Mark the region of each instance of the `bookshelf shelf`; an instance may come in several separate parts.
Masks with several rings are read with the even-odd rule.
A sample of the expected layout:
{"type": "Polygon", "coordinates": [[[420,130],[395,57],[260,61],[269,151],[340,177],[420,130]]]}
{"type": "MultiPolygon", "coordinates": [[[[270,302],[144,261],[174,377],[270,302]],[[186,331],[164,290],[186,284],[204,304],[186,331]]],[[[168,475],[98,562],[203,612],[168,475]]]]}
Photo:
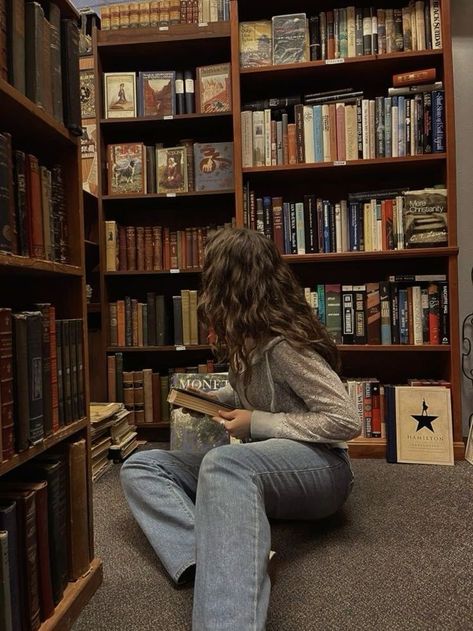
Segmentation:
{"type": "Polygon", "coordinates": [[[155,28],[123,29],[104,31],[97,31],[97,46],[100,48],[111,48],[119,46],[122,53],[124,46],[129,47],[141,46],[147,44],[159,44],[173,42],[186,42],[194,40],[204,40],[220,38],[230,38],[230,22],[214,22],[201,26],[194,24],[179,24],[173,25],[165,30],[156,30],[155,28]]]}
{"type": "Polygon", "coordinates": [[[2,122],[2,128],[9,127],[15,130],[15,138],[31,142],[31,136],[35,146],[46,143],[50,143],[53,137],[55,142],[63,146],[77,146],[79,140],[67,130],[65,126],[58,122],[55,118],[38,106],[14,87],[4,80],[0,78],[0,118],[2,122]]]}
{"type": "Polygon", "coordinates": [[[181,121],[188,121],[192,122],[195,120],[201,122],[207,121],[211,122],[220,119],[232,119],[232,112],[217,112],[204,114],[200,113],[186,114],[182,114],[170,116],[143,116],[131,118],[126,118],[110,119],[102,118],[99,123],[103,126],[109,126],[115,128],[125,128],[143,125],[155,125],[160,123],[167,124],[178,123],[181,121]]]}
{"type": "Polygon", "coordinates": [[[339,350],[344,353],[374,352],[378,353],[391,352],[389,353],[398,352],[451,352],[451,345],[371,345],[339,345],[339,350]]]}
{"type": "Polygon", "coordinates": [[[103,579],[103,571],[102,562],[98,559],[94,559],[91,563],[89,570],[85,575],[76,581],[68,584],[64,592],[63,598],[56,608],[54,614],[41,625],[39,631],[54,631],[70,629],[82,610],[90,600],[101,584],[103,579]]]}
{"type": "Polygon", "coordinates": [[[247,167],[242,169],[243,174],[250,174],[254,175],[272,173],[289,173],[318,170],[344,169],[383,168],[390,166],[406,165],[411,166],[428,162],[444,162],[447,157],[445,153],[433,153],[414,156],[410,156],[391,158],[381,158],[338,162],[316,163],[305,163],[255,167],[247,167]]]}
{"type": "Polygon", "coordinates": [[[185,274],[200,274],[202,270],[200,269],[176,269],[174,270],[148,271],[141,270],[137,271],[112,271],[104,272],[104,276],[145,276],[162,275],[185,274]]]}
{"type": "Polygon", "coordinates": [[[310,264],[314,262],[321,263],[334,263],[338,262],[343,263],[359,261],[408,259],[427,258],[444,258],[458,254],[458,247],[439,247],[437,248],[425,248],[396,250],[365,252],[320,253],[312,254],[290,255],[283,255],[284,260],[292,264],[310,264]]]}
{"type": "Polygon", "coordinates": [[[14,271],[20,273],[65,275],[70,276],[80,276],[83,274],[81,267],[49,261],[20,256],[12,254],[0,253],[0,273],[11,273],[14,271]]]}
{"type": "Polygon", "coordinates": [[[85,239],[85,245],[86,247],[95,248],[99,247],[99,245],[97,242],[85,239]]]}
{"type": "Polygon", "coordinates": [[[166,429],[170,426],[169,422],[162,422],[158,423],[139,423],[135,424],[136,427],[142,429],[142,428],[147,429],[166,429]]]}
{"type": "Polygon", "coordinates": [[[50,448],[82,430],[87,427],[88,421],[85,417],[60,429],[59,431],[43,440],[39,444],[32,446],[28,449],[15,455],[9,460],[0,463],[0,476],[1,476],[30,460],[50,448]]]}
{"type": "Polygon", "coordinates": [[[222,189],[224,190],[210,191],[195,191],[172,194],[168,193],[145,194],[131,195],[102,195],[102,201],[107,202],[129,200],[141,200],[164,199],[170,201],[177,198],[187,198],[213,196],[226,196],[234,194],[234,189],[222,189]]]}
{"type": "Polygon", "coordinates": [[[210,345],[191,345],[183,346],[168,345],[164,346],[158,346],[136,347],[131,346],[119,347],[107,347],[106,352],[141,353],[152,353],[159,352],[168,353],[170,352],[177,353],[205,351],[210,351],[210,345]]]}

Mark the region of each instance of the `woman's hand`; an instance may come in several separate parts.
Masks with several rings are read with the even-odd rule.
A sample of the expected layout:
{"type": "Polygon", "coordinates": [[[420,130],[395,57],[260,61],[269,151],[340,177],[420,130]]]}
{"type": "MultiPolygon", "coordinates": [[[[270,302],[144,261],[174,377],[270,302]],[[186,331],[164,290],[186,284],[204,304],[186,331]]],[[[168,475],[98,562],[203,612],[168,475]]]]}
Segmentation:
{"type": "Polygon", "coordinates": [[[231,411],[227,411],[219,410],[219,416],[213,417],[213,420],[222,424],[222,425],[233,438],[244,439],[250,437],[251,417],[252,412],[250,410],[240,409],[236,409],[231,411]]]}

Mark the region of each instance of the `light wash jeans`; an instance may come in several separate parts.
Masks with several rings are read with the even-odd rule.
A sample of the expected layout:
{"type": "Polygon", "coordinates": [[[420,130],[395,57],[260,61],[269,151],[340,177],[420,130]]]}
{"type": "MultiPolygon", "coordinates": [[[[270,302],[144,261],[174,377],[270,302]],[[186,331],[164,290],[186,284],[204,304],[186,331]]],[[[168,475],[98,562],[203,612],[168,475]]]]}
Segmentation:
{"type": "Polygon", "coordinates": [[[134,516],[169,574],[176,583],[186,569],[196,564],[192,631],[261,631],[265,629],[270,592],[270,581],[267,570],[271,541],[269,518],[315,520],[331,515],[343,505],[353,486],[353,476],[346,450],[283,439],[270,439],[254,443],[225,445],[212,449],[204,457],[180,451],[151,450],[139,452],[128,459],[123,466],[121,475],[124,492],[134,516]]]}

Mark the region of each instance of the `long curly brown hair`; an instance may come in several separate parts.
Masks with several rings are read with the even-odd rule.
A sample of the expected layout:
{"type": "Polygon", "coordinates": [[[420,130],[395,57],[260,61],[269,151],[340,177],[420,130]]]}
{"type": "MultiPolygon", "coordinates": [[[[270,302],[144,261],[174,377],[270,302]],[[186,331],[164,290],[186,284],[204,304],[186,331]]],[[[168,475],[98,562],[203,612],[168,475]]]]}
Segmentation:
{"type": "Polygon", "coordinates": [[[323,357],[336,372],[340,370],[340,360],[337,348],[307,302],[302,289],[288,265],[282,258],[273,241],[253,230],[225,228],[214,233],[208,240],[206,245],[198,312],[203,323],[215,332],[214,349],[220,359],[226,358],[235,374],[244,372],[245,383],[249,381],[251,374],[251,361],[255,354],[273,337],[282,336],[295,348],[301,351],[313,349],[323,357]]]}

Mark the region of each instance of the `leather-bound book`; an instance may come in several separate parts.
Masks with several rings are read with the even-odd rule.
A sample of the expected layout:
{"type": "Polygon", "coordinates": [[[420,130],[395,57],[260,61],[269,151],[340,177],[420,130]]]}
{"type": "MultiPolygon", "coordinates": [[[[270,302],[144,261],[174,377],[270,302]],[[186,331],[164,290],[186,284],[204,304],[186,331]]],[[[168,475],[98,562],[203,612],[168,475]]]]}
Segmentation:
{"type": "Polygon", "coordinates": [[[79,50],[79,29],[74,19],[62,19],[61,24],[62,77],[64,116],[64,122],[67,128],[75,135],[80,136],[82,132],[80,98],[79,50]]]}
{"type": "Polygon", "coordinates": [[[13,350],[12,321],[11,310],[7,308],[0,308],[0,413],[1,427],[0,444],[2,447],[0,454],[0,459],[7,460],[14,454],[14,410],[13,401],[14,397],[13,392],[13,350]]]}
{"type": "Polygon", "coordinates": [[[135,423],[138,425],[144,424],[145,420],[144,399],[144,392],[143,371],[134,371],[133,376],[134,409],[135,423]]]}
{"type": "Polygon", "coordinates": [[[137,270],[142,271],[145,269],[145,236],[144,227],[138,226],[136,229],[136,265],[137,270]]]}
{"type": "Polygon", "coordinates": [[[12,615],[11,604],[10,581],[10,567],[8,543],[9,537],[8,532],[4,531],[0,529],[0,629],[8,631],[12,631],[12,615]]]}
{"type": "Polygon", "coordinates": [[[27,344],[27,320],[25,314],[13,314],[13,320],[14,342],[14,356],[15,354],[14,369],[15,402],[14,409],[15,437],[15,445],[16,451],[20,452],[28,448],[29,442],[29,404],[28,397],[24,394],[28,392],[28,367],[27,344]]]}
{"type": "Polygon", "coordinates": [[[26,79],[26,95],[35,103],[41,107],[45,107],[42,100],[43,92],[43,85],[44,77],[42,69],[43,32],[44,14],[43,7],[37,2],[27,2],[25,6],[25,57],[26,79]]]}
{"type": "Polygon", "coordinates": [[[83,338],[83,323],[82,319],[75,319],[76,337],[76,346],[77,368],[77,388],[78,410],[79,418],[85,417],[86,413],[84,378],[84,361],[83,338]]]}
{"type": "Polygon", "coordinates": [[[69,510],[70,556],[69,560],[70,580],[76,580],[85,574],[89,568],[90,561],[89,540],[88,533],[89,529],[88,516],[87,481],[86,441],[82,438],[81,440],[67,444],[68,452],[69,489],[68,496],[69,510]]]}
{"type": "Polygon", "coordinates": [[[137,268],[136,261],[137,263],[136,252],[136,228],[133,226],[126,226],[126,243],[127,265],[127,271],[135,271],[137,268]]]}
{"type": "Polygon", "coordinates": [[[7,64],[8,54],[7,45],[8,47],[7,34],[7,9],[6,0],[0,0],[0,78],[6,80],[8,79],[8,66],[7,64]]]}
{"type": "Polygon", "coordinates": [[[0,503],[7,501],[16,501],[18,545],[19,555],[18,561],[20,592],[20,605],[21,627],[22,631],[36,631],[40,626],[41,621],[40,614],[37,535],[36,520],[36,503],[35,492],[31,490],[7,490],[0,484],[0,503]]]}
{"type": "Polygon", "coordinates": [[[42,206],[41,185],[39,163],[35,156],[28,153],[26,163],[27,201],[27,209],[29,229],[29,252],[31,257],[36,258],[44,258],[43,220],[42,217],[42,206]]]}
{"type": "Polygon", "coordinates": [[[130,412],[130,421],[133,425],[135,423],[134,392],[134,373],[131,371],[124,371],[122,374],[122,379],[123,389],[122,387],[123,400],[126,410],[130,412]]]}
{"type": "Polygon", "coordinates": [[[69,245],[68,228],[62,167],[59,165],[54,165],[52,169],[52,200],[53,208],[52,212],[54,231],[54,238],[55,260],[61,263],[65,263],[69,262],[69,245]]]}
{"type": "Polygon", "coordinates": [[[63,354],[62,350],[63,342],[63,320],[56,320],[56,347],[57,369],[58,406],[58,414],[59,426],[62,427],[65,423],[64,396],[63,358],[63,354]]]}
{"type": "Polygon", "coordinates": [[[108,401],[113,402],[117,401],[116,390],[116,359],[115,355],[107,355],[107,377],[108,397],[108,401]]]}
{"type": "Polygon", "coordinates": [[[48,516],[48,485],[46,481],[34,482],[15,481],[2,483],[1,490],[17,492],[20,491],[33,492],[35,497],[36,538],[37,552],[37,563],[39,595],[41,620],[45,620],[51,616],[54,611],[54,607],[50,563],[50,550],[48,516]]]}
{"type": "Polygon", "coordinates": [[[43,393],[44,432],[46,436],[52,434],[52,394],[51,371],[51,342],[50,327],[51,323],[50,312],[51,305],[48,303],[38,303],[35,306],[42,315],[42,355],[43,377],[42,381],[43,393]]]}
{"type": "Polygon", "coordinates": [[[78,392],[78,383],[77,350],[76,320],[68,320],[70,344],[70,354],[71,376],[71,399],[72,421],[75,421],[79,419],[78,392]]]}
{"type": "Polygon", "coordinates": [[[0,500],[0,531],[4,531],[8,533],[8,550],[10,571],[9,574],[11,603],[12,625],[13,631],[21,631],[20,598],[19,554],[20,556],[17,526],[17,517],[16,504],[14,501],[0,500]]]}
{"type": "Polygon", "coordinates": [[[153,422],[156,423],[160,422],[161,418],[161,390],[160,377],[159,373],[152,373],[152,386],[153,408],[153,422]]]}
{"type": "Polygon", "coordinates": [[[49,308],[49,315],[50,321],[49,325],[50,345],[50,361],[51,399],[51,407],[52,427],[52,431],[55,432],[59,429],[59,405],[58,382],[57,346],[56,329],[56,314],[55,307],[51,305],[49,308]]]}
{"type": "Polygon", "coordinates": [[[52,88],[52,97],[53,115],[58,121],[63,122],[63,105],[62,82],[61,40],[61,17],[59,8],[54,2],[49,2],[50,44],[51,66],[52,88]]]}
{"type": "Polygon", "coordinates": [[[11,222],[11,205],[14,201],[12,194],[11,185],[12,178],[11,173],[11,146],[6,134],[0,134],[0,250],[11,252],[13,237],[11,222]]]}
{"type": "Polygon", "coordinates": [[[71,380],[72,376],[71,369],[71,353],[70,330],[69,320],[62,320],[62,362],[64,409],[64,420],[66,425],[71,423],[73,419],[72,410],[72,387],[71,380]]]}
{"type": "Polygon", "coordinates": [[[49,534],[49,561],[51,572],[52,590],[54,604],[58,604],[62,598],[64,589],[68,579],[67,566],[67,523],[66,519],[67,513],[66,479],[65,460],[58,457],[55,459],[48,455],[44,455],[27,465],[23,475],[24,479],[47,482],[48,536],[49,534]]]}
{"type": "Polygon", "coordinates": [[[174,345],[178,346],[183,344],[182,327],[182,311],[181,296],[173,296],[173,313],[174,335],[174,345]]]}
{"type": "Polygon", "coordinates": [[[144,228],[144,271],[153,271],[153,238],[152,227],[148,226],[144,228]]]}
{"type": "Polygon", "coordinates": [[[162,238],[162,226],[154,226],[152,230],[153,230],[153,271],[161,271],[163,268],[163,261],[162,238]]]}
{"type": "Polygon", "coordinates": [[[153,292],[147,292],[147,306],[148,320],[147,318],[148,328],[147,332],[148,344],[150,346],[155,346],[157,343],[156,320],[156,294],[153,292]]]}
{"type": "Polygon", "coordinates": [[[162,295],[156,295],[156,333],[157,337],[156,342],[158,346],[166,345],[170,343],[169,334],[169,330],[168,315],[166,310],[165,297],[162,295]]]}
{"type": "Polygon", "coordinates": [[[118,231],[119,249],[118,247],[119,270],[123,271],[127,270],[127,253],[126,248],[127,244],[126,241],[126,226],[119,226],[118,231]]]}
{"type": "Polygon", "coordinates": [[[27,200],[26,177],[26,153],[16,150],[14,156],[15,160],[14,169],[15,196],[16,216],[17,224],[16,228],[18,243],[18,252],[20,255],[29,256],[29,237],[28,233],[29,227],[27,213],[27,200]]]}
{"type": "Polygon", "coordinates": [[[42,38],[41,45],[41,95],[43,108],[50,114],[53,115],[53,89],[52,78],[51,55],[51,27],[49,21],[43,17],[42,31],[41,34],[42,38]]]}

